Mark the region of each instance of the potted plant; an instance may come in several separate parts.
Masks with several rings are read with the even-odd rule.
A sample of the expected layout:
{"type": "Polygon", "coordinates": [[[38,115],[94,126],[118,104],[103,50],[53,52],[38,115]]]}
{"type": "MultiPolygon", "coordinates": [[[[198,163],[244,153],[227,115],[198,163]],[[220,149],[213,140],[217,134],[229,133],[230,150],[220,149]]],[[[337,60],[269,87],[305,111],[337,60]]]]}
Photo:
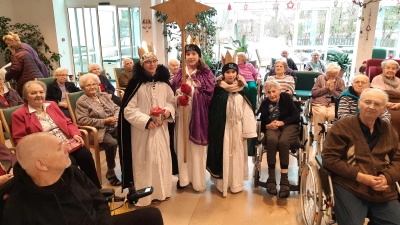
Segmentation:
{"type": "Polygon", "coordinates": [[[341,69],[339,73],[339,75],[342,79],[343,75],[351,65],[352,61],[348,56],[348,54],[344,53],[328,53],[327,58],[328,62],[335,62],[339,65],[341,69]]]}

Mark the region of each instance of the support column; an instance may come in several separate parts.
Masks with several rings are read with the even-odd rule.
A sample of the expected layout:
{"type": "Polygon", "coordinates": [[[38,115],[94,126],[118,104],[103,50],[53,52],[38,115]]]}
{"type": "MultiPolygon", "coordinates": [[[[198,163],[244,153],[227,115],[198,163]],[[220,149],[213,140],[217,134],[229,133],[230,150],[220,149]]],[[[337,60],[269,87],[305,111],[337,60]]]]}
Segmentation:
{"type": "MultiPolygon", "coordinates": [[[[362,62],[372,58],[372,53],[374,42],[377,19],[379,8],[379,2],[371,2],[364,8],[363,8],[360,16],[363,17],[364,21],[359,20],[357,24],[356,33],[355,39],[357,44],[355,47],[354,53],[352,59],[352,66],[351,77],[357,74],[359,74],[358,70],[362,63],[362,62]],[[366,30],[369,25],[369,32],[366,30]]],[[[368,2],[368,0],[364,0],[364,2],[368,2]]]]}

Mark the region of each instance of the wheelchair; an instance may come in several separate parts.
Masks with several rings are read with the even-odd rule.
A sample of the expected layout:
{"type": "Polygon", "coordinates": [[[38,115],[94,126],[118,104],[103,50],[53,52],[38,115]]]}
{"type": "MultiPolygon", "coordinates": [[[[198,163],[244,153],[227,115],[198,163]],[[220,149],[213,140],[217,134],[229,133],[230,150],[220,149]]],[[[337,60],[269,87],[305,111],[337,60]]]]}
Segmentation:
{"type": "MultiPolygon", "coordinates": [[[[290,185],[290,191],[295,191],[299,192],[300,188],[302,169],[304,165],[308,162],[309,145],[307,144],[309,140],[308,137],[308,123],[306,118],[301,115],[301,121],[299,124],[299,130],[300,128],[299,136],[295,142],[290,144],[290,149],[289,154],[297,159],[299,168],[298,173],[298,185],[290,185]]],[[[267,183],[260,180],[261,167],[261,163],[263,158],[263,154],[266,153],[265,144],[266,138],[261,131],[261,122],[259,118],[257,121],[257,142],[255,154],[253,157],[254,168],[253,173],[254,183],[253,181],[254,187],[267,187],[267,183]]],[[[301,113],[302,111],[302,102],[298,101],[294,102],[301,113]]]]}

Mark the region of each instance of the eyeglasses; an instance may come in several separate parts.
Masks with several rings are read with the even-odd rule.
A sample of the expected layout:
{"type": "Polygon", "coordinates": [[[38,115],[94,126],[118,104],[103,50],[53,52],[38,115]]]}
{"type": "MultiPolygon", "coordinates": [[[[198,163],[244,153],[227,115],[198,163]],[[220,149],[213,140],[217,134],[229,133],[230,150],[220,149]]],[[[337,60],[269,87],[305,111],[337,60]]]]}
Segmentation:
{"type": "Polygon", "coordinates": [[[60,74],[56,76],[60,77],[67,77],[69,75],[65,74],[60,74]]]}
{"type": "Polygon", "coordinates": [[[369,83],[368,82],[362,81],[353,81],[353,84],[361,85],[365,85],[369,83]]]}
{"type": "Polygon", "coordinates": [[[86,84],[85,87],[95,87],[99,85],[95,83],[93,84],[86,84]]]}
{"type": "Polygon", "coordinates": [[[158,60],[155,60],[151,61],[146,61],[143,63],[148,64],[157,64],[158,60]]]}
{"type": "Polygon", "coordinates": [[[381,103],[369,100],[359,100],[369,107],[370,106],[372,105],[376,108],[382,107],[384,105],[381,103]]]}

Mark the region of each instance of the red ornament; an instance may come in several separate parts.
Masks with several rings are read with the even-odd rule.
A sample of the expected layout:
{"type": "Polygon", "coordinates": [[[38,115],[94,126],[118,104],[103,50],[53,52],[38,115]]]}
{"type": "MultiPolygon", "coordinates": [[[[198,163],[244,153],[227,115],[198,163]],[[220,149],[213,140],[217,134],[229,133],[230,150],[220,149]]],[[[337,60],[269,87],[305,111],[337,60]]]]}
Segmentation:
{"type": "Polygon", "coordinates": [[[388,59],[393,59],[394,58],[392,54],[389,54],[388,59]]]}
{"type": "Polygon", "coordinates": [[[247,11],[248,7],[248,5],[246,4],[244,4],[244,10],[247,11]]]}
{"type": "Polygon", "coordinates": [[[293,0],[290,0],[287,4],[287,8],[289,9],[293,9],[294,5],[295,4],[291,1],[293,0]]]}
{"type": "Polygon", "coordinates": [[[231,5],[232,4],[228,4],[228,10],[232,10],[231,5]]]}

